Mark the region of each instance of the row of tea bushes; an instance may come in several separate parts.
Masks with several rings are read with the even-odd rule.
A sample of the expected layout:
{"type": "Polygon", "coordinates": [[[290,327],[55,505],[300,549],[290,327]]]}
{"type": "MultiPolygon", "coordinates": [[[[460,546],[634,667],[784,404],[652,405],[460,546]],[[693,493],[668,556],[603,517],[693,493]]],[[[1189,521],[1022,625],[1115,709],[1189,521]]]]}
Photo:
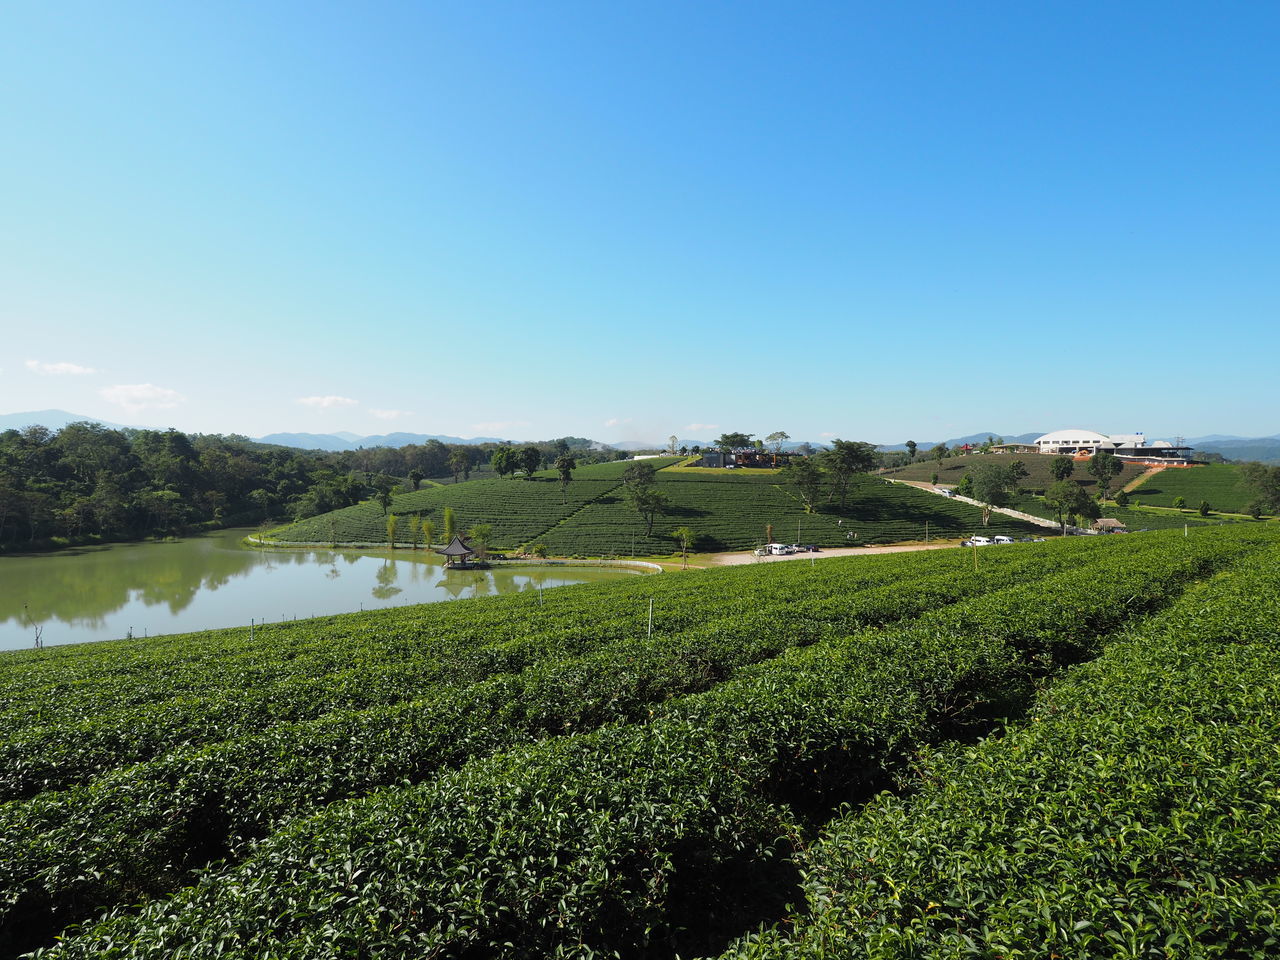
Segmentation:
{"type": "Polygon", "coordinates": [[[581,655],[547,656],[526,670],[395,706],[332,714],[311,722],[286,724],[208,747],[174,751],[151,763],[125,768],[78,789],[52,793],[0,809],[0,889],[6,890],[0,924],[24,940],[39,940],[109,904],[170,891],[207,860],[241,855],[247,843],[267,834],[280,823],[320,805],[385,787],[417,782],[476,757],[548,736],[588,730],[609,722],[644,720],[660,702],[713,687],[746,666],[824,637],[842,636],[863,628],[921,616],[928,622],[950,603],[1013,584],[1033,581],[1067,567],[1106,568],[1114,559],[1057,549],[1014,551],[975,575],[962,565],[928,563],[886,584],[833,592],[830,579],[809,576],[805,593],[750,613],[727,615],[673,635],[618,640],[581,655]]]}
{"type": "Polygon", "coordinates": [[[48,951],[51,956],[137,957],[239,953],[278,956],[580,955],[704,949],[693,929],[719,934],[780,903],[779,836],[796,836],[798,819],[880,787],[927,742],[984,726],[1025,700],[1057,653],[1076,660],[1127,619],[1154,610],[1249,546],[1244,539],[1152,537],[1141,551],[939,611],[916,626],[825,640],[754,667],[702,694],[671,700],[648,723],[619,725],[493,754],[418,785],[333,805],[270,836],[237,868],[211,872],[194,887],[133,915],[124,910],[48,951]]]}
{"type": "MultiPolygon", "coordinates": [[[[668,636],[727,616],[724,595],[712,600],[706,590],[717,583],[734,585],[728,611],[748,611],[783,622],[808,603],[836,601],[826,616],[839,623],[851,592],[877,585],[934,576],[944,597],[999,581],[974,579],[958,554],[919,563],[845,560],[769,574],[759,569],[684,577],[647,578],[612,590],[574,588],[544,605],[537,597],[497,598],[486,603],[406,612],[399,619],[391,613],[322,625],[323,644],[310,644],[310,651],[243,648],[219,661],[197,657],[198,668],[188,670],[181,642],[163,649],[178,656],[177,671],[167,671],[157,662],[144,678],[133,672],[116,675],[116,682],[88,690],[81,670],[79,698],[62,693],[63,717],[27,727],[14,723],[0,746],[0,799],[13,799],[74,785],[114,767],[151,759],[170,749],[233,738],[277,724],[320,717],[332,711],[392,704],[419,698],[436,687],[466,685],[500,673],[517,671],[544,658],[574,654],[647,631],[645,592],[655,595],[657,635],[668,636]],[[465,614],[473,611],[480,622],[493,613],[510,613],[502,628],[479,629],[465,614]],[[110,709],[112,690],[132,684],[130,705],[110,709]],[[74,709],[83,718],[69,723],[66,715],[74,709]]],[[[1042,567],[1071,561],[1077,550],[1047,550],[1042,553],[1010,552],[984,567],[983,577],[1016,576],[1024,564],[1042,567]]],[[[916,597],[902,600],[905,611],[925,607],[936,594],[921,586],[916,597]]],[[[290,624],[289,635],[307,634],[308,624],[290,624]]]]}
{"type": "Polygon", "coordinates": [[[1272,957],[1280,953],[1280,793],[1280,551],[1273,549],[1244,562],[1053,686],[1029,718],[1006,736],[960,752],[940,752],[919,764],[919,792],[904,799],[886,795],[831,827],[823,840],[801,857],[809,911],[790,929],[769,930],[743,941],[725,956],[741,960],[812,957],[940,958],[945,957],[1272,957]]]}

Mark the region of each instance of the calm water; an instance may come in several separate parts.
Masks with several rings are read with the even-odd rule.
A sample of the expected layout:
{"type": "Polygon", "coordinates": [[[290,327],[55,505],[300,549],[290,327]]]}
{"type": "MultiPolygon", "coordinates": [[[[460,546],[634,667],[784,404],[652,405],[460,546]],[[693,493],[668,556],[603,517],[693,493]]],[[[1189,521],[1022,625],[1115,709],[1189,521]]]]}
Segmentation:
{"type": "Polygon", "coordinates": [[[252,530],[224,530],[178,541],[112,545],[25,557],[0,557],[0,649],[31,648],[38,624],[45,645],[181,632],[247,624],[251,619],[272,621],[505,593],[636,575],[621,569],[574,567],[506,567],[485,571],[445,571],[437,556],[405,550],[374,552],[314,550],[262,550],[245,547],[239,541],[252,530]]]}

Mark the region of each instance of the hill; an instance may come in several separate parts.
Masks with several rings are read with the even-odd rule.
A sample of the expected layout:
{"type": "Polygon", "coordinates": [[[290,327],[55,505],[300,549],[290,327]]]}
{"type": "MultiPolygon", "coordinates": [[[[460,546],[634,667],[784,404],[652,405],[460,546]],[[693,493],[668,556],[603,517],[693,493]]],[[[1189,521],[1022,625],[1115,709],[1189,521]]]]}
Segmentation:
{"type": "Polygon", "coordinates": [[[955,550],[742,567],[283,624],[0,655],[0,943],[56,960],[189,956],[372,957],[719,956],[768,960],[809,956],[1110,955],[1155,956],[1177,942],[1188,956],[1265,956],[1280,894],[1274,870],[1280,823],[1272,814],[1280,768],[1274,704],[1280,695],[1280,651],[1275,642],[1280,539],[1258,524],[1168,535],[1066,539],[975,553],[955,550]]]}
{"type": "MultiPolygon", "coordinates": [[[[955,486],[974,465],[990,461],[994,458],[1001,463],[1009,462],[1004,457],[1021,460],[1027,469],[1029,476],[1021,483],[1027,490],[1042,492],[1055,481],[1049,467],[1054,457],[1037,454],[1011,456],[1000,454],[970,454],[937,461],[918,457],[914,464],[888,471],[886,475],[902,480],[929,481],[936,471],[940,485],[955,486]]],[[[1120,475],[1112,481],[1111,490],[1116,491],[1141,475],[1147,468],[1141,465],[1125,463],[1120,475]]],[[[1072,478],[1092,493],[1096,491],[1096,480],[1087,473],[1087,462],[1076,462],[1072,478]]]]}
{"type": "Polygon", "coordinates": [[[1203,501],[1208,501],[1212,509],[1242,514],[1257,495],[1243,481],[1241,467],[1233,464],[1210,464],[1186,469],[1167,469],[1150,476],[1132,490],[1131,495],[1145,505],[1173,507],[1175,498],[1182,497],[1187,507],[1194,509],[1203,501]]]}
{"type": "MultiPolygon", "coordinates": [[[[389,510],[400,519],[401,540],[406,542],[411,517],[429,518],[440,535],[444,507],[454,508],[460,531],[480,522],[493,524],[492,548],[510,550],[538,540],[553,554],[571,556],[668,555],[673,552],[672,530],[687,526],[695,533],[695,551],[745,550],[764,542],[767,524],[773,526],[775,539],[828,547],[883,543],[964,536],[982,530],[978,508],[871,477],[858,477],[851,485],[845,509],[834,503],[821,504],[817,513],[806,513],[796,492],[773,472],[716,470],[658,471],[656,487],[670,501],[668,511],[657,518],[648,536],[644,521],[626,499],[621,478],[629,463],[619,462],[581,467],[564,493],[553,470],[525,479],[482,479],[405,494],[395,498],[389,510]]],[[[272,530],[271,539],[281,542],[387,542],[386,517],[378,504],[368,502],[272,530]]],[[[1016,519],[996,515],[987,531],[1021,536],[1040,529],[1016,519]]],[[[655,458],[649,462],[660,468],[679,463],[678,458],[655,458]]]]}

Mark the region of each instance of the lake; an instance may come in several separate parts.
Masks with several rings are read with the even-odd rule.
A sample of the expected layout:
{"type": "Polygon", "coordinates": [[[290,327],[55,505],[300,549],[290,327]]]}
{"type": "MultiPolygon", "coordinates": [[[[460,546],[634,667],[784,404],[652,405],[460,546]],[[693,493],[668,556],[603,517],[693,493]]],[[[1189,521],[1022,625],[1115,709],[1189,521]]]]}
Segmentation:
{"type": "Polygon", "coordinates": [[[0,558],[0,650],[31,648],[39,626],[46,645],[185,632],[274,621],[515,592],[638,575],[624,568],[539,566],[499,567],[486,571],[445,570],[439,556],[421,551],[272,550],[246,547],[241,541],[252,529],[230,529],[178,540],[79,548],[46,554],[0,558]]]}

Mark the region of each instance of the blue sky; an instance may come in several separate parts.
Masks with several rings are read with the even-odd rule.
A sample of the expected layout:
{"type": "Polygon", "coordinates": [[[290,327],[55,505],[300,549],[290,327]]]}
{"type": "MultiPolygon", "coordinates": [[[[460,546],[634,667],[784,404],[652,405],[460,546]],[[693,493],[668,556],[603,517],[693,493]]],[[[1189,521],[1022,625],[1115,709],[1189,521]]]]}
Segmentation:
{"type": "Polygon", "coordinates": [[[1280,10],[1275,4],[1036,3],[374,3],[14,3],[0,11],[0,184],[0,413],[54,407],[122,422],[209,432],[421,432],[530,438],[571,434],[613,440],[711,436],[725,430],[895,442],[987,430],[1015,433],[1068,426],[1149,434],[1280,433],[1276,381],[1280,216],[1280,81],[1273,65],[1280,10]]]}

